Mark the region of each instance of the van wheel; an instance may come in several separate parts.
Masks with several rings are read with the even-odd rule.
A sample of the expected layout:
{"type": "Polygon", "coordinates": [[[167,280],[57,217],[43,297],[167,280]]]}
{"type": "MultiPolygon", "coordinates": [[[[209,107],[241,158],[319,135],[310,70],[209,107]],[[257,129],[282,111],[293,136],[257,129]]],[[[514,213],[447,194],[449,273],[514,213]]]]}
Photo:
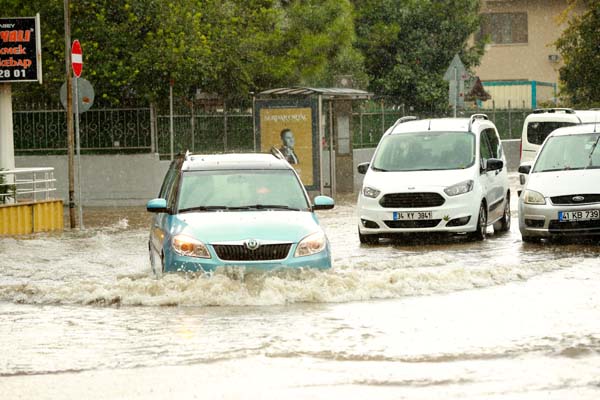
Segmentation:
{"type": "Polygon", "coordinates": [[[469,234],[470,239],[477,241],[482,241],[486,239],[487,231],[486,233],[487,227],[487,211],[484,203],[482,202],[480,206],[477,222],[477,226],[475,231],[469,234]]]}
{"type": "Polygon", "coordinates": [[[369,244],[373,245],[379,243],[379,235],[374,234],[368,235],[361,234],[360,231],[358,232],[360,243],[363,244],[369,244]]]}
{"type": "Polygon", "coordinates": [[[505,203],[504,211],[503,215],[501,219],[494,223],[494,232],[506,232],[510,230],[511,222],[510,200],[510,196],[508,193],[505,203]]]}

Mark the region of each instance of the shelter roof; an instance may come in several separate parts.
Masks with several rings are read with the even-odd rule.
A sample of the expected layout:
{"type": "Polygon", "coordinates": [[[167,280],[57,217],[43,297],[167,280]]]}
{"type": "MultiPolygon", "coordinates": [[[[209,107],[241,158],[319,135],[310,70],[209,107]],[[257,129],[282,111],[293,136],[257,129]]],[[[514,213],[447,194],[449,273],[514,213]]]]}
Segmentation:
{"type": "Polygon", "coordinates": [[[370,99],[374,94],[362,90],[349,88],[322,88],[300,87],[292,87],[290,88],[280,88],[270,89],[259,93],[258,97],[262,98],[285,97],[300,97],[321,96],[325,99],[354,100],[363,100],[370,99]]]}

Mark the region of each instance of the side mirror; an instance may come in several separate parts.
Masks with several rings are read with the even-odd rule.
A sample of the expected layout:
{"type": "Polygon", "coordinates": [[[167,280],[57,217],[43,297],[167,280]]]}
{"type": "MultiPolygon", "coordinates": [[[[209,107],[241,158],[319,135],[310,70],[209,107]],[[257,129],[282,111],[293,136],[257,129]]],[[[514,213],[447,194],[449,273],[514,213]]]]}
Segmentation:
{"type": "Polygon", "coordinates": [[[146,208],[148,212],[158,213],[167,212],[167,202],[165,199],[161,198],[157,198],[151,200],[147,202],[146,208]]]}
{"type": "Polygon", "coordinates": [[[333,199],[332,198],[327,196],[319,195],[314,198],[314,203],[313,210],[326,210],[334,208],[335,203],[333,199]]]}
{"type": "Polygon", "coordinates": [[[519,173],[527,175],[531,172],[532,165],[530,164],[523,164],[519,166],[518,171],[519,173]]]}
{"type": "Polygon", "coordinates": [[[493,171],[502,170],[504,166],[504,162],[502,160],[494,158],[491,158],[487,160],[486,167],[485,171],[493,171]]]}
{"type": "Polygon", "coordinates": [[[363,175],[367,172],[370,165],[369,161],[364,163],[362,163],[358,164],[357,169],[358,173],[363,175]]]}

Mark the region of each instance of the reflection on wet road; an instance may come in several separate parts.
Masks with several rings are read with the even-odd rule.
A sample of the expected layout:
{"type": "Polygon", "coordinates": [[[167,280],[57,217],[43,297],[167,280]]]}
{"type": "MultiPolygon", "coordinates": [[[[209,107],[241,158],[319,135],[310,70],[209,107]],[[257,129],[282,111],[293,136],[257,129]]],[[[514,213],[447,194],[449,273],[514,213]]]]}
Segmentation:
{"type": "Polygon", "coordinates": [[[194,382],[201,382],[206,393],[220,393],[226,398],[248,398],[248,392],[264,398],[360,398],[367,396],[382,398],[567,398],[596,399],[600,394],[600,246],[596,243],[523,245],[514,218],[511,233],[490,236],[484,243],[467,242],[461,238],[382,242],[379,246],[359,245],[352,197],[331,211],[318,214],[333,244],[334,268],[327,272],[305,271],[265,273],[222,270],[211,277],[170,275],[158,280],[150,275],[146,250],[148,217],[142,209],[89,210],[86,232],[0,240],[0,278],[0,392],[27,398],[73,398],[89,383],[107,389],[86,398],[162,398],[167,393],[191,397],[194,382]],[[70,384],[75,373],[80,384],[70,384]]]}

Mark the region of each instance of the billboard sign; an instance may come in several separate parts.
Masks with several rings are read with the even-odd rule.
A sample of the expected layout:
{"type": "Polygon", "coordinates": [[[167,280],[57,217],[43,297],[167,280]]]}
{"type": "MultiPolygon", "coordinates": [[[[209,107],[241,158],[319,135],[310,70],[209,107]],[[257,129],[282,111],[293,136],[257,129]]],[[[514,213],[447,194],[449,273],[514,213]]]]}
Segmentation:
{"type": "Polygon", "coordinates": [[[257,102],[257,116],[260,135],[258,146],[261,152],[269,152],[272,147],[277,148],[298,173],[303,183],[309,190],[317,188],[319,183],[318,133],[315,107],[309,102],[302,104],[298,102],[292,104],[274,100],[263,102],[257,102]]]}
{"type": "Polygon", "coordinates": [[[0,83],[5,82],[13,82],[36,81],[42,83],[41,48],[41,39],[39,17],[39,13],[36,17],[14,18],[0,18],[0,83]]]}

